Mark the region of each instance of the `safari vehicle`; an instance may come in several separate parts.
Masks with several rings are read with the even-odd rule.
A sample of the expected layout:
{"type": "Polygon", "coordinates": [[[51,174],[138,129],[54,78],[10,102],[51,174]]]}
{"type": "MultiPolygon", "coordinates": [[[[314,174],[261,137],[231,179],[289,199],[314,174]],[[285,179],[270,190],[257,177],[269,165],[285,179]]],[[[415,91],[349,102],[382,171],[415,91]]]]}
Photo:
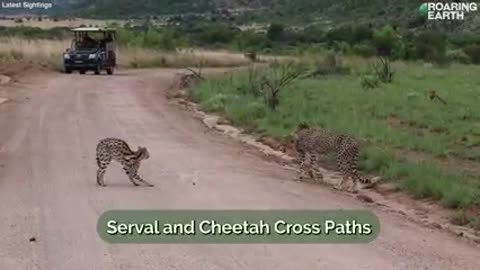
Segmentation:
{"type": "Polygon", "coordinates": [[[74,36],[71,47],[66,49],[63,55],[64,63],[64,69],[65,73],[71,73],[74,71],[78,71],[82,74],[84,74],[88,71],[93,71],[96,75],[100,74],[103,69],[110,75],[113,74],[116,64],[115,41],[115,29],[85,27],[72,29],[74,36]]]}

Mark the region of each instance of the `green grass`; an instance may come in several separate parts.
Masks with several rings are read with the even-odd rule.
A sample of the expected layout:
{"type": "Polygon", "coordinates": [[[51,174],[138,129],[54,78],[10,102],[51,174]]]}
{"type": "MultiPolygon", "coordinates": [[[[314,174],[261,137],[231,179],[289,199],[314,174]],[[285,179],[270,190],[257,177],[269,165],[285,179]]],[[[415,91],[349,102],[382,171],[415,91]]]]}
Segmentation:
{"type": "Polygon", "coordinates": [[[420,64],[394,63],[395,75],[394,82],[390,84],[382,84],[378,89],[365,90],[361,89],[359,73],[364,72],[365,63],[356,62],[350,65],[354,68],[353,74],[344,76],[336,75],[324,76],[317,79],[300,79],[281,92],[280,104],[276,111],[272,111],[266,106],[262,97],[255,96],[248,85],[248,75],[240,74],[213,78],[196,86],[192,94],[192,99],[200,104],[204,110],[212,112],[221,112],[235,124],[278,139],[282,140],[301,122],[305,122],[323,127],[335,132],[347,133],[362,139],[366,146],[362,152],[361,167],[363,171],[380,175],[386,180],[398,182],[400,187],[417,198],[429,198],[440,201],[446,206],[452,208],[464,208],[480,201],[480,170],[468,173],[461,167],[449,165],[446,158],[455,160],[456,164],[473,163],[480,166],[480,94],[480,79],[477,75],[480,71],[480,67],[476,66],[453,65],[444,69],[427,67],[420,64]],[[429,101],[426,93],[426,89],[433,89],[448,102],[446,106],[429,101]],[[419,159],[411,158],[417,154],[427,158],[419,159]],[[408,157],[400,153],[410,153],[408,157]]]}

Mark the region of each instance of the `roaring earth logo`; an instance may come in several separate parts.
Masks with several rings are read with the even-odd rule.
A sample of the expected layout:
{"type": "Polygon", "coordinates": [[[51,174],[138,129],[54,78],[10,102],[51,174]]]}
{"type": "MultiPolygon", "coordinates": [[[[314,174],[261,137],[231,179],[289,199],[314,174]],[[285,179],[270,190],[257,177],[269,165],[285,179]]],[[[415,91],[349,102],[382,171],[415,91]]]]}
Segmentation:
{"type": "Polygon", "coordinates": [[[475,2],[425,2],[420,6],[418,11],[421,17],[425,17],[429,20],[465,20],[465,14],[474,11],[478,11],[478,4],[475,2]]]}

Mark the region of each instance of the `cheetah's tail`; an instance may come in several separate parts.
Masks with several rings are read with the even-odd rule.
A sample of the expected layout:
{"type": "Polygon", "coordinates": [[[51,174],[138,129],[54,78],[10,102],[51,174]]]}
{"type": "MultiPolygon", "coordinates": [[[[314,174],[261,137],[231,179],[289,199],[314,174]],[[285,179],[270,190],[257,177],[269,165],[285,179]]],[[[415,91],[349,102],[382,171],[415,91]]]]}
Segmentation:
{"type": "Polygon", "coordinates": [[[353,172],[354,178],[358,181],[363,184],[371,184],[372,182],[373,181],[369,178],[363,177],[359,175],[357,170],[354,170],[353,172]]]}

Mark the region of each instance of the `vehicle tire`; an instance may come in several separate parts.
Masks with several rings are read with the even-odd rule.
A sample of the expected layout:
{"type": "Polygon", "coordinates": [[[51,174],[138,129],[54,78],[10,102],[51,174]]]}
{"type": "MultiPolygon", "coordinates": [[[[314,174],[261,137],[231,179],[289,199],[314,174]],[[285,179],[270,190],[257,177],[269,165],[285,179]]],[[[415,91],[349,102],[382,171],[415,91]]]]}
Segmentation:
{"type": "Polygon", "coordinates": [[[98,64],[94,71],[95,75],[99,75],[101,73],[101,69],[99,65],[98,64]]]}
{"type": "Polygon", "coordinates": [[[65,73],[67,74],[71,74],[72,72],[72,70],[70,69],[65,69],[65,73]]]}
{"type": "Polygon", "coordinates": [[[112,75],[114,73],[114,69],[112,66],[111,68],[107,68],[106,70],[108,75],[112,75]]]}
{"type": "Polygon", "coordinates": [[[79,73],[83,75],[84,74],[87,72],[84,70],[80,70],[79,73]]]}

